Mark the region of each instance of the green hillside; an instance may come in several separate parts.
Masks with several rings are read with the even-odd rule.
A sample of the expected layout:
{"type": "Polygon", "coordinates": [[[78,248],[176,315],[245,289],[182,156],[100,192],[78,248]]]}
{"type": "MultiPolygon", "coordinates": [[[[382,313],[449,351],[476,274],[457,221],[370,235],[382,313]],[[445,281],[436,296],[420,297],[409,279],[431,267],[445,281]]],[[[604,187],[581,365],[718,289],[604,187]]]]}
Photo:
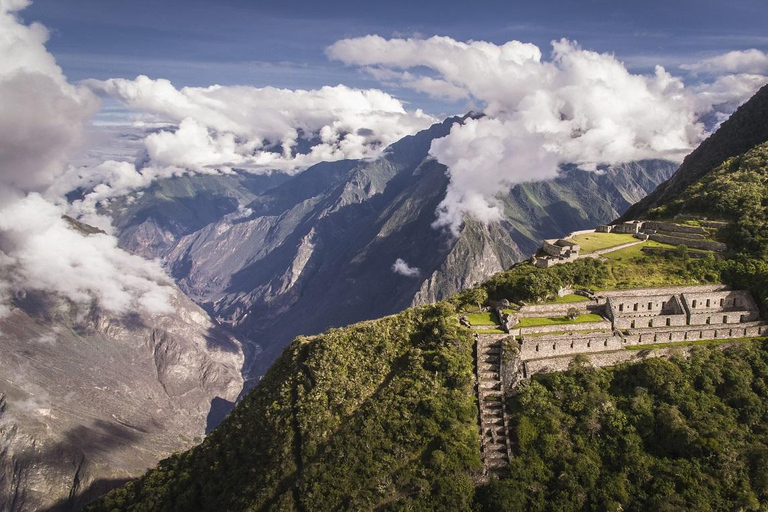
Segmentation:
{"type": "Polygon", "coordinates": [[[391,317],[334,330],[315,337],[298,339],[288,347],[260,383],[200,446],[164,461],[144,477],[112,492],[86,510],[184,511],[265,510],[369,510],[373,509],[468,510],[473,496],[472,476],[481,468],[473,388],[472,338],[468,331],[457,324],[452,305],[440,304],[413,309],[391,317]]]}
{"type": "MultiPolygon", "coordinates": [[[[85,508],[90,511],[298,511],[357,510],[482,511],[549,510],[766,510],[768,506],[768,346],[758,339],[723,350],[714,345],[694,347],[692,358],[652,359],[608,369],[590,369],[578,361],[569,372],[540,376],[523,384],[505,404],[513,455],[507,477],[482,485],[471,331],[460,326],[457,317],[490,298],[530,302],[553,300],[562,287],[601,289],[689,283],[722,282],[752,291],[764,313],[768,310],[768,235],[766,231],[768,148],[764,144],[724,158],[652,207],[650,214],[664,219],[683,213],[718,217],[729,225],[719,233],[730,245],[723,257],[692,258],[683,246],[662,254],[644,254],[640,244],[604,255],[606,260],[587,258],[541,270],[524,262],[447,301],[293,341],[257,386],[200,446],[161,462],[157,468],[85,508]]],[[[742,118],[755,119],[742,108],[742,118]]]]}

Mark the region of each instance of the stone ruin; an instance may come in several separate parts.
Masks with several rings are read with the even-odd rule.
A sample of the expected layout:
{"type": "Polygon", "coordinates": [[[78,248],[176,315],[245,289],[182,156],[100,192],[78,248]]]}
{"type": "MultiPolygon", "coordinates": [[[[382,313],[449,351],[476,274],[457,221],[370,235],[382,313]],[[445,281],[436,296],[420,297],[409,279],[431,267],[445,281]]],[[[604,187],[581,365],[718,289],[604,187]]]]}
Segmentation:
{"type": "MultiPolygon", "coordinates": [[[[725,244],[708,239],[709,233],[703,227],[657,221],[642,221],[634,220],[619,224],[598,226],[595,231],[603,233],[625,233],[632,234],[641,239],[648,239],[662,243],[673,245],[684,245],[690,248],[718,252],[722,252],[727,248],[725,244]]],[[[705,222],[709,226],[714,224],[705,222]]]]}
{"type": "Polygon", "coordinates": [[[536,267],[541,268],[546,268],[551,266],[576,260],[579,256],[580,246],[574,241],[563,238],[559,239],[551,239],[545,240],[541,249],[538,253],[533,256],[533,262],[536,267]]]}
{"type": "Polygon", "coordinates": [[[601,292],[592,300],[576,303],[524,306],[516,314],[509,317],[506,327],[510,335],[517,336],[524,377],[537,373],[555,370],[546,360],[568,356],[561,364],[567,365],[574,355],[618,351],[622,351],[630,346],[646,345],[650,348],[657,343],[693,342],[699,340],[721,340],[762,336],[768,334],[768,325],[761,320],[757,305],[748,291],[731,289],[721,285],[707,285],[651,289],[619,290],[601,292]],[[568,310],[575,307],[580,314],[592,313],[600,315],[604,320],[588,323],[578,323],[533,327],[515,327],[522,318],[567,315],[568,310]]]}

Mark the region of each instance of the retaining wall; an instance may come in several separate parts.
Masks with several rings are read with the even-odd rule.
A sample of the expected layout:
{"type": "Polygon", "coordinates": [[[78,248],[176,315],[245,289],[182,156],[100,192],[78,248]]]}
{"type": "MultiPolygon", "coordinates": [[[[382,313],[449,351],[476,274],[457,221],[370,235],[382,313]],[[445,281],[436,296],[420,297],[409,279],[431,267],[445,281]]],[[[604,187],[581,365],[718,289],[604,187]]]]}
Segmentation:
{"type": "Polygon", "coordinates": [[[612,325],[608,320],[600,322],[576,323],[555,325],[515,328],[511,328],[509,332],[513,335],[522,335],[534,333],[548,333],[562,331],[571,332],[569,331],[588,330],[602,330],[613,331],[612,325]]]}
{"type": "Polygon", "coordinates": [[[685,245],[690,248],[720,252],[724,251],[728,248],[725,244],[718,242],[689,239],[656,233],[650,235],[649,238],[654,241],[674,245],[685,245]]]}
{"type": "Polygon", "coordinates": [[[674,232],[694,234],[707,234],[706,230],[698,226],[694,226],[682,225],[658,221],[646,221],[644,224],[643,229],[648,230],[661,230],[670,232],[674,232]]]}

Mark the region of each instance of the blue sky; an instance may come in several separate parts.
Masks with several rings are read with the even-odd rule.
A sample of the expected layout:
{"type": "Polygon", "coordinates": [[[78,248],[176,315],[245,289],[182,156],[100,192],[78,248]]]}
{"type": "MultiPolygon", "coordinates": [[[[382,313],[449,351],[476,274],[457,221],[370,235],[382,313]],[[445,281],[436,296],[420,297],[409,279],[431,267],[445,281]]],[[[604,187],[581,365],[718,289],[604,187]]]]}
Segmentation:
{"type": "MultiPolygon", "coordinates": [[[[547,56],[551,40],[563,37],[578,41],[583,47],[602,52],[614,52],[632,71],[645,72],[658,62],[679,75],[678,65],[728,51],[752,48],[768,50],[768,32],[764,29],[768,11],[765,0],[680,0],[640,2],[623,0],[494,2],[409,1],[365,2],[343,0],[331,2],[303,1],[258,2],[238,0],[201,1],[95,0],[38,0],[20,14],[26,22],[40,21],[53,32],[48,47],[70,80],[119,78],[132,78],[140,74],[169,79],[177,86],[223,84],[309,88],[342,83],[357,87],[382,87],[374,78],[326,58],[323,49],[339,39],[370,34],[393,37],[445,35],[460,40],[485,40],[499,44],[514,39],[537,44],[547,56]]],[[[408,89],[391,91],[401,99],[435,113],[462,110],[408,89]]]]}

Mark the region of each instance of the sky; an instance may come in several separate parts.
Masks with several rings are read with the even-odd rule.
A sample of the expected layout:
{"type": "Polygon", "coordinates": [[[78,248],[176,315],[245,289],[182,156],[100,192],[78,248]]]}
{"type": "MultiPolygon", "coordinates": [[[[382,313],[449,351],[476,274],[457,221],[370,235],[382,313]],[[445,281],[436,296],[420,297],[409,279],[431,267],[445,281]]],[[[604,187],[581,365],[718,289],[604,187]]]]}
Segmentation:
{"type": "MultiPolygon", "coordinates": [[[[105,206],[118,197],[139,193],[157,180],[188,174],[304,172],[320,161],[379,158],[390,144],[451,115],[475,111],[483,114],[453,125],[448,135],[433,141],[428,155],[444,165],[449,181],[445,196],[435,212],[434,228],[458,235],[467,215],[487,224],[504,218],[498,197],[516,183],[553,179],[565,163],[593,172],[607,165],[653,158],[679,162],[739,106],[768,82],[768,5],[762,0],[575,1],[535,2],[360,1],[306,2],[95,0],[0,0],[0,316],[13,311],[13,297],[31,288],[59,294],[76,303],[97,304],[116,315],[141,309],[161,315],[170,312],[171,283],[157,261],[146,261],[119,248],[105,206]],[[104,230],[87,236],[72,227],[63,214],[104,230]]],[[[391,271],[408,278],[420,271],[396,260],[391,271]]]]}
{"type": "MultiPolygon", "coordinates": [[[[612,52],[633,71],[643,72],[660,63],[669,69],[728,51],[755,48],[768,51],[768,33],[765,29],[767,8],[764,0],[654,0],[642,2],[621,0],[489,1],[411,1],[364,2],[343,0],[331,2],[302,1],[190,0],[37,0],[22,13],[25,20],[42,22],[53,32],[48,47],[70,80],[121,78],[133,78],[141,74],[154,78],[167,78],[177,86],[240,85],[311,88],[342,83],[352,87],[377,87],[377,81],[355,69],[327,59],[323,49],[340,39],[376,34],[387,38],[442,35],[459,40],[481,40],[500,44],[513,39],[533,43],[546,51],[551,41],[566,38],[598,52],[612,52]]],[[[436,100],[403,88],[396,96],[433,114],[458,113],[463,105],[436,100]]]]}

